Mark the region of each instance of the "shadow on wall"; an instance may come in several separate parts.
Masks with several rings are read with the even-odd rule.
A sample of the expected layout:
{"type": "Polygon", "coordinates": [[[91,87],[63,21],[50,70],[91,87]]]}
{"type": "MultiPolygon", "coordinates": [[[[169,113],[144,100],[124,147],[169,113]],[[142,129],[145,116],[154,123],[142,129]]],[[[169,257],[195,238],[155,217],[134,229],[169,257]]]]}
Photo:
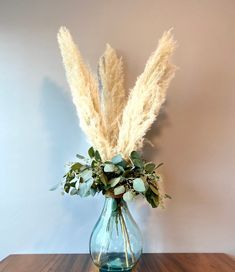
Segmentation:
{"type": "MultiPolygon", "coordinates": [[[[168,193],[168,188],[174,187],[175,182],[183,193],[188,196],[186,201],[186,197],[179,197],[179,193],[175,189],[174,194],[170,194],[173,200],[166,200],[165,204],[167,208],[162,210],[161,208],[154,209],[149,206],[146,209],[147,202],[143,201],[139,201],[137,208],[138,211],[141,215],[141,219],[144,223],[142,226],[143,237],[145,237],[144,242],[144,249],[147,252],[168,252],[167,248],[169,244],[178,244],[179,249],[183,250],[183,245],[190,243],[191,248],[193,249],[195,245],[194,241],[191,236],[189,242],[183,233],[185,233],[184,229],[179,228],[176,222],[180,221],[175,214],[180,216],[184,213],[183,208],[184,207],[198,201],[201,197],[192,186],[190,183],[184,184],[180,178],[176,176],[172,179],[168,173],[171,169],[168,161],[163,160],[163,149],[167,149],[161,139],[165,129],[171,130],[171,119],[168,113],[169,101],[166,101],[161,109],[157,118],[146,135],[146,142],[143,149],[143,155],[146,160],[155,162],[157,164],[163,162],[166,167],[160,167],[160,174],[164,175],[163,191],[168,193]],[[165,235],[171,236],[169,238],[165,235]]],[[[176,85],[174,89],[178,89],[176,85]]]]}
{"type": "Polygon", "coordinates": [[[53,173],[57,173],[59,175],[57,181],[61,178],[60,171],[63,175],[64,167],[65,163],[74,158],[76,154],[76,152],[81,150],[81,143],[80,139],[83,137],[79,127],[79,122],[76,113],[76,111],[69,93],[64,90],[51,80],[49,78],[45,78],[43,82],[42,87],[40,103],[40,108],[45,129],[47,133],[46,137],[47,137],[50,160],[49,170],[53,173]]]}
{"type": "MultiPolygon", "coordinates": [[[[75,154],[85,154],[88,146],[84,135],[80,129],[78,117],[69,92],[67,92],[51,80],[49,78],[45,78],[42,85],[40,103],[40,110],[48,144],[48,152],[49,156],[48,163],[48,177],[51,181],[48,185],[48,190],[62,180],[65,170],[65,164],[76,159],[75,154]]],[[[87,251],[88,240],[92,228],[98,215],[94,216],[94,218],[90,219],[90,212],[94,210],[94,206],[100,208],[99,198],[93,199],[82,199],[65,195],[62,197],[59,189],[54,192],[49,192],[56,200],[56,205],[61,204],[59,209],[62,216],[62,221],[55,223],[56,232],[50,238],[51,240],[49,250],[53,251],[70,252],[87,251]],[[85,219],[82,225],[79,218],[85,219]],[[73,237],[69,234],[73,233],[73,237]]]]}
{"type": "Polygon", "coordinates": [[[169,117],[167,113],[167,101],[163,106],[158,115],[157,118],[148,132],[147,131],[146,138],[146,142],[144,146],[143,153],[144,158],[145,158],[149,161],[154,161],[156,158],[156,153],[157,155],[160,151],[161,153],[161,148],[158,144],[158,140],[160,137],[164,128],[169,126],[170,122],[169,117]]]}

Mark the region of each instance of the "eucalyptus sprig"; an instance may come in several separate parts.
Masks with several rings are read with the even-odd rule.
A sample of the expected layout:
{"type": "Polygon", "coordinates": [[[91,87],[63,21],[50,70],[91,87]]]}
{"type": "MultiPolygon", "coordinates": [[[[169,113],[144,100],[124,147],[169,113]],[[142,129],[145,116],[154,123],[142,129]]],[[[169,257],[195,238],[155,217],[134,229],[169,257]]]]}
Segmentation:
{"type": "Polygon", "coordinates": [[[71,195],[78,195],[82,197],[93,196],[98,193],[115,198],[122,198],[126,201],[133,200],[136,196],[141,195],[155,208],[163,204],[163,198],[170,198],[170,196],[166,194],[161,194],[159,187],[160,177],[157,171],[162,164],[157,165],[152,162],[147,162],[143,160],[139,152],[133,150],[131,153],[128,160],[125,159],[119,154],[115,156],[109,161],[102,161],[99,151],[95,149],[91,146],[88,151],[89,159],[77,154],[78,161],[70,164],[68,172],[64,176],[64,180],[62,184],[63,191],[71,195]]]}

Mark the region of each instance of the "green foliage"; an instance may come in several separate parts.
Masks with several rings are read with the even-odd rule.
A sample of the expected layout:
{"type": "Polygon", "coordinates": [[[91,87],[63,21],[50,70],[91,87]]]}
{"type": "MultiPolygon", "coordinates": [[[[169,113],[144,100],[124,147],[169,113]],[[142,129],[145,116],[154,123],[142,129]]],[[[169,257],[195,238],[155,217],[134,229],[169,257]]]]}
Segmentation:
{"type": "MultiPolygon", "coordinates": [[[[93,196],[97,193],[101,193],[112,197],[122,198],[126,201],[132,201],[136,196],[141,195],[146,198],[150,205],[155,208],[162,204],[163,198],[170,198],[168,194],[161,195],[158,184],[159,182],[159,176],[156,171],[162,164],[156,165],[152,162],[147,162],[143,160],[139,152],[135,151],[131,152],[129,160],[125,160],[119,153],[109,161],[102,161],[100,153],[91,146],[88,151],[89,159],[88,159],[83,156],[78,154],[77,157],[79,161],[70,164],[68,171],[64,176],[64,180],[62,184],[63,188],[63,192],[73,196],[78,195],[82,197],[93,196]]],[[[52,188],[53,190],[57,188],[58,184],[56,187],[52,188]]]]}
{"type": "Polygon", "coordinates": [[[133,159],[141,159],[141,157],[140,153],[136,151],[132,151],[130,155],[130,158],[133,159]]]}
{"type": "Polygon", "coordinates": [[[135,193],[131,190],[128,191],[123,194],[123,199],[126,201],[132,201],[134,199],[135,195],[135,193]]]}
{"type": "Polygon", "coordinates": [[[121,155],[119,154],[115,156],[111,159],[111,160],[113,164],[119,164],[123,162],[123,159],[121,155]]]}
{"type": "Polygon", "coordinates": [[[95,154],[95,160],[101,162],[101,157],[98,151],[96,149],[95,154]]]}
{"type": "Polygon", "coordinates": [[[121,185],[115,188],[114,189],[114,195],[120,195],[124,193],[125,193],[125,189],[124,185],[121,185]]]}
{"type": "Polygon", "coordinates": [[[104,168],[104,172],[106,172],[113,173],[111,172],[115,173],[116,170],[117,172],[118,168],[116,166],[110,163],[105,163],[104,168]]]}
{"type": "Polygon", "coordinates": [[[93,158],[95,156],[95,152],[93,147],[90,147],[88,151],[88,154],[90,158],[93,158]]]}
{"type": "Polygon", "coordinates": [[[120,184],[121,178],[122,177],[116,177],[118,178],[114,178],[109,181],[109,183],[111,187],[115,187],[119,182],[120,184]]]}
{"type": "Polygon", "coordinates": [[[145,196],[147,200],[151,205],[154,208],[158,207],[160,203],[159,200],[159,194],[155,194],[149,187],[147,191],[146,190],[145,196]]]}
{"type": "Polygon", "coordinates": [[[130,155],[130,158],[134,166],[142,169],[144,166],[143,160],[142,159],[140,153],[136,151],[132,151],[130,155]]]}
{"type": "Polygon", "coordinates": [[[141,179],[143,178],[137,178],[133,180],[133,186],[134,190],[141,193],[141,192],[145,192],[146,190],[144,183],[145,182],[141,179]]]}
{"type": "Polygon", "coordinates": [[[153,172],[156,167],[156,165],[155,164],[150,162],[151,163],[146,163],[144,167],[146,172],[149,173],[153,173],[153,172]]]}

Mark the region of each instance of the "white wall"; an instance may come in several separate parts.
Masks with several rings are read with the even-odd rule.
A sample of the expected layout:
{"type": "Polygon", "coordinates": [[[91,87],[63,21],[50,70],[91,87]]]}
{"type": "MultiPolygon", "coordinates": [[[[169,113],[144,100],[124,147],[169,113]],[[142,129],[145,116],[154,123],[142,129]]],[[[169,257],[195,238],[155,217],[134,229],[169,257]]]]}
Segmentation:
{"type": "Polygon", "coordinates": [[[60,180],[66,162],[73,159],[76,152],[84,153],[88,145],[79,127],[75,112],[71,99],[56,41],[56,34],[60,25],[66,25],[71,31],[85,58],[95,71],[98,58],[102,53],[107,41],[125,57],[128,88],[133,85],[136,77],[143,69],[146,59],[154,49],[162,32],[173,26],[175,35],[180,45],[175,56],[175,61],[180,68],[170,88],[165,110],[148,136],[153,141],[157,143],[157,148],[151,151],[148,146],[144,151],[146,158],[165,162],[163,171],[167,192],[173,196],[173,200],[169,202],[166,211],[153,210],[141,202],[134,203],[131,208],[145,236],[145,252],[222,252],[235,253],[235,222],[234,213],[235,199],[234,195],[235,187],[234,169],[235,161],[235,131],[234,127],[235,103],[235,59],[234,55],[235,43],[234,29],[235,23],[235,2],[214,0],[200,1],[183,0],[179,1],[162,0],[94,1],[67,1],[49,0],[34,1],[0,0],[0,180],[0,258],[12,253],[87,252],[89,236],[101,210],[102,198],[86,199],[63,197],[57,192],[50,192],[49,188],[60,180]]]}

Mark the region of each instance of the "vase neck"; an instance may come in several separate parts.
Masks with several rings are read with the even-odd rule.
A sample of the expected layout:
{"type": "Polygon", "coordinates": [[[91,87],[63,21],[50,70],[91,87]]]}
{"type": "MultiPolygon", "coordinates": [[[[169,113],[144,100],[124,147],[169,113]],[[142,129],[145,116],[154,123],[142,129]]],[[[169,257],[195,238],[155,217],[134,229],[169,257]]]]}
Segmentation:
{"type": "Polygon", "coordinates": [[[122,198],[118,198],[106,197],[105,199],[103,211],[102,213],[111,213],[111,214],[119,211],[120,212],[124,212],[122,211],[129,212],[127,204],[122,198]]]}

